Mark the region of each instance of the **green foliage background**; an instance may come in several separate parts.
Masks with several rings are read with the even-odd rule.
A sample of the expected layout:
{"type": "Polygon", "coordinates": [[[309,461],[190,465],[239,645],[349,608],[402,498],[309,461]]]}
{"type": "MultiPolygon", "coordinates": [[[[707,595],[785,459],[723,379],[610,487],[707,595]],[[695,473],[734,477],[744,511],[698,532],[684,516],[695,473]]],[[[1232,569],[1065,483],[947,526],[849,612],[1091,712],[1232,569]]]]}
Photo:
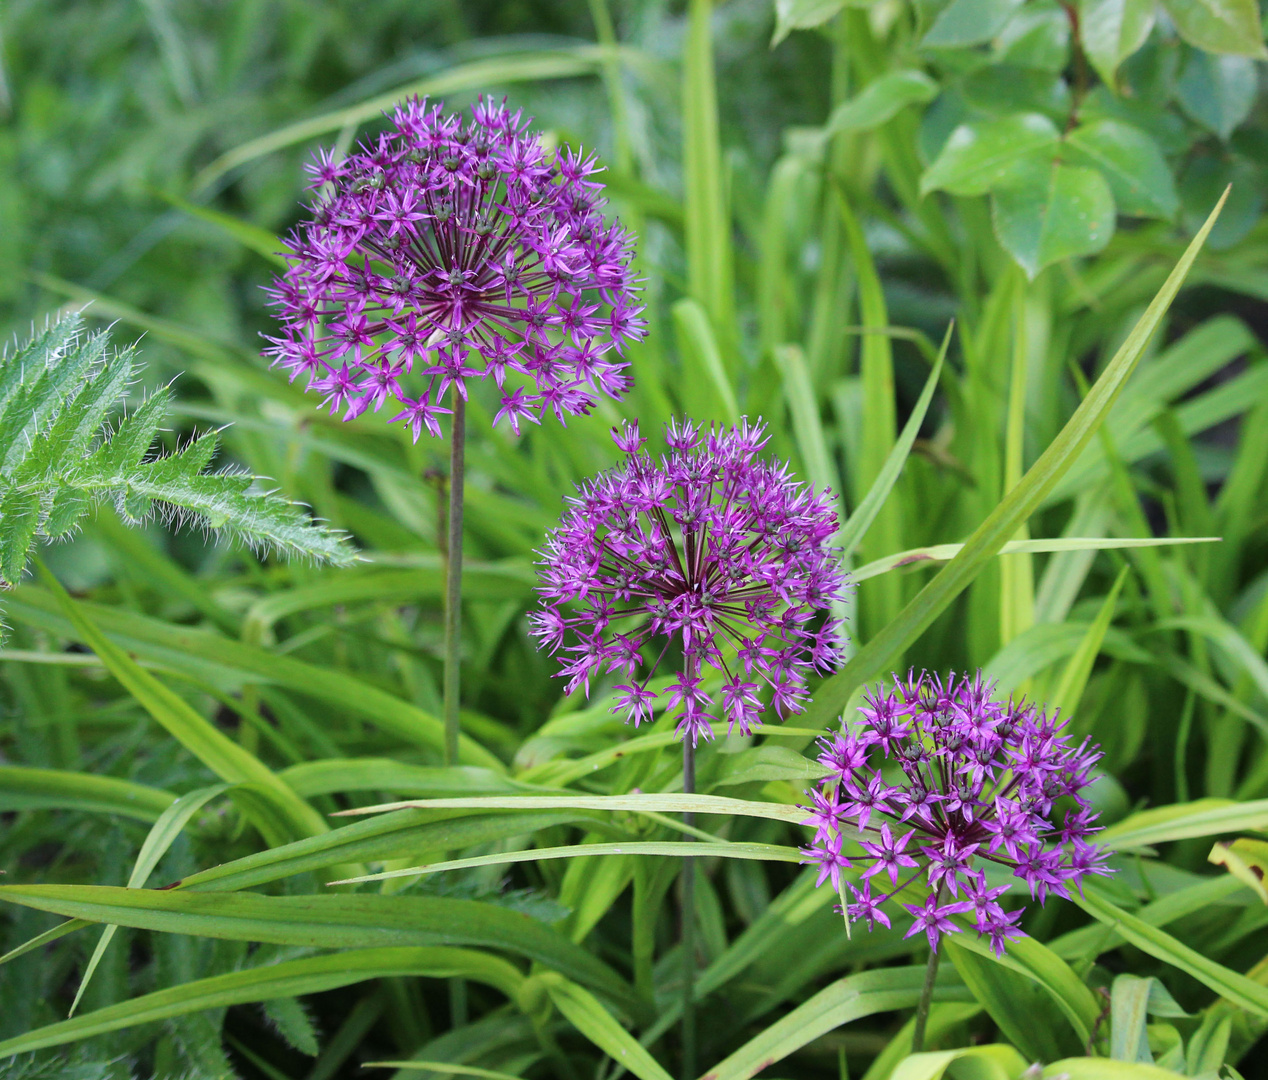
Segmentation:
{"type": "MultiPolygon", "coordinates": [[[[168,409],[146,466],[221,427],[219,467],[266,478],[296,548],[343,561],[334,535],[300,529],[291,502],[352,537],[364,559],[350,568],[279,559],[166,525],[119,485],[1,601],[9,629],[0,664],[0,1062],[3,1077],[353,1077],[367,1061],[414,1061],[397,1076],[656,1077],[680,1073],[674,903],[681,779],[671,716],[635,733],[609,717],[605,689],[568,701],[524,635],[534,549],[576,481],[615,459],[607,428],[628,415],[652,432],[675,411],[718,422],[761,413],[798,474],[842,492],[858,589],[849,609],[854,655],[795,726],[709,746],[699,764],[700,824],[714,839],[696,895],[702,1065],[716,1078],[1015,1076],[1140,1077],[1260,1074],[1268,1015],[1268,896],[1262,885],[1268,812],[1268,360],[1262,19],[1252,0],[850,0],[536,0],[328,3],[293,0],[10,2],[0,8],[0,329],[17,349],[63,307],[113,332],[132,418],[147,397],[168,409]],[[481,92],[510,95],[550,136],[602,152],[614,210],[637,235],[653,333],[632,355],[637,388],[626,403],[515,439],[489,429],[490,400],[475,395],[469,451],[463,766],[440,766],[440,444],[418,444],[374,415],[334,422],[258,359],[276,236],[297,220],[307,153],[375,132],[380,111],[409,91],[465,104],[481,92]],[[926,1056],[907,1057],[925,950],[895,929],[850,937],[797,859],[801,792],[817,776],[812,745],[870,679],[905,665],[989,671],[1003,688],[1057,704],[1107,750],[1097,797],[1119,874],[1077,901],[1033,909],[1004,965],[960,941],[942,966],[926,1056]],[[400,798],[468,800],[351,820],[329,814],[400,798]],[[330,888],[332,879],[465,859],[456,869],[330,888]],[[1228,183],[1233,187],[1201,250],[1190,244],[1228,183]]],[[[36,432],[0,466],[3,577],[14,581],[66,488],[91,486],[36,432]]],[[[242,504],[265,489],[212,479],[203,443],[178,471],[185,486],[242,504]]],[[[108,367],[104,348],[86,360],[83,400],[108,367]]],[[[241,526],[224,505],[191,507],[210,525],[241,526]]]]}

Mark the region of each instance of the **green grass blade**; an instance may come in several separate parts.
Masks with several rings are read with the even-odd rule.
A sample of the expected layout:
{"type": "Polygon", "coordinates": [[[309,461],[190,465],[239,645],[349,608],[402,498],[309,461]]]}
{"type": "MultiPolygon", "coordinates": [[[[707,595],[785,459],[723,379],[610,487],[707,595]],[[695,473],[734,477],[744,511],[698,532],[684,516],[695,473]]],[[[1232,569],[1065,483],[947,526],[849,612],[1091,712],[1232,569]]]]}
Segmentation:
{"type": "Polygon", "coordinates": [[[349,128],[354,130],[410,96],[440,96],[513,83],[576,77],[595,74],[609,52],[605,48],[586,45],[555,51],[539,51],[486,58],[460,65],[402,86],[355,105],[295,123],[242,144],[213,161],[195,177],[190,189],[196,194],[209,188],[225,173],[266,155],[299,143],[307,142],[319,136],[349,128]]]}
{"type": "MultiPolygon", "coordinates": [[[[1220,536],[1204,537],[1167,537],[1117,538],[1071,537],[1007,541],[999,550],[999,555],[1018,552],[1041,553],[1055,553],[1108,550],[1219,542],[1220,536]]],[[[851,573],[852,580],[862,580],[898,569],[927,562],[951,560],[964,550],[966,544],[940,544],[896,553],[864,565],[851,573]]]]}
{"type": "Polygon", "coordinates": [[[751,817],[800,824],[806,812],[796,806],[743,800],[711,795],[649,794],[605,796],[530,796],[441,799],[420,801],[405,801],[343,811],[338,816],[376,814],[408,808],[429,809],[484,809],[543,810],[550,809],[674,813],[689,812],[751,817]]]}
{"type": "Polygon", "coordinates": [[[681,858],[690,855],[795,863],[803,862],[804,854],[799,848],[763,843],[723,842],[712,843],[703,848],[696,842],[664,841],[643,841],[624,843],[585,844],[531,849],[517,852],[507,852],[428,864],[363,876],[329,884],[338,885],[423,875],[477,867],[606,855],[649,855],[681,858]]]}
{"type": "Polygon", "coordinates": [[[820,418],[818,404],[801,347],[794,345],[780,345],[774,351],[774,359],[783,380],[784,395],[789,407],[796,444],[808,479],[818,491],[832,490],[841,498],[843,494],[838,472],[830,454],[820,418]]]}
{"type": "Polygon", "coordinates": [[[215,774],[228,783],[253,783],[268,791],[293,832],[300,836],[319,834],[329,830],[324,818],[296,794],[257,758],[218,730],[181,698],[142,668],[98,629],[78,603],[67,594],[55,577],[41,566],[41,576],[46,586],[59,601],[63,612],[85,642],[101,659],[113,676],[150,714],[153,718],[215,774]]]}
{"type": "Polygon", "coordinates": [[[163,790],[111,777],[96,776],[87,773],[6,765],[0,767],[0,812],[39,808],[56,809],[72,809],[95,813],[117,814],[149,823],[156,821],[176,800],[176,796],[163,790]]]}
{"type": "Polygon", "coordinates": [[[365,895],[267,896],[251,893],[211,893],[145,890],[103,886],[43,885],[0,885],[0,900],[77,918],[167,933],[328,949],[351,949],[381,946],[476,946],[498,949],[531,959],[594,988],[633,1014],[641,1011],[632,990],[608,965],[528,915],[492,904],[446,897],[365,895]]]}
{"type": "Polygon", "coordinates": [[[548,974],[543,981],[550,999],[563,1015],[587,1038],[606,1053],[615,1062],[642,1080],[672,1080],[671,1076],[655,1060],[617,1021],[596,998],[582,987],[566,979],[548,974]]]}
{"type": "MultiPolygon", "coordinates": [[[[194,814],[208,802],[230,789],[226,783],[199,789],[182,796],[168,808],[153,826],[142,845],[127,884],[128,888],[138,889],[143,888],[160,860],[194,814]]],[[[104,929],[85,969],[68,1014],[73,1016],[92,977],[117,929],[113,924],[104,929]]]]}
{"type": "Polygon", "coordinates": [[[1114,904],[1094,889],[1086,889],[1084,895],[1072,898],[1081,908],[1106,925],[1111,927],[1128,942],[1150,955],[1185,972],[1221,996],[1256,1016],[1268,1017],[1268,988],[1259,983],[1204,956],[1164,931],[1147,923],[1114,904]]]}
{"type": "Polygon", "coordinates": [[[1045,697],[1050,708],[1060,709],[1067,718],[1076,712],[1094,664],[1115,613],[1118,596],[1129,572],[1130,567],[1124,567],[1112,587],[1095,619],[1068,662],[1054,690],[1045,697]]]}
{"type": "Polygon", "coordinates": [[[680,392],[684,411],[695,418],[706,421],[724,421],[734,425],[739,419],[739,409],[729,375],[706,311],[698,301],[692,298],[685,298],[675,303],[671,309],[683,369],[680,392]]]}
{"type": "Polygon", "coordinates": [[[207,206],[191,202],[174,193],[156,189],[157,195],[173,206],[214,226],[250,250],[255,252],[279,269],[285,269],[288,265],[281,253],[281,241],[271,232],[251,223],[213,209],[207,206]]]}
{"type": "Polygon", "coordinates": [[[193,874],[170,886],[219,892],[248,888],[338,864],[409,857],[428,850],[459,850],[582,820],[595,820],[577,812],[556,811],[531,815],[513,814],[477,814],[465,816],[444,812],[402,811],[331,830],[327,833],[252,854],[193,874]]]}
{"type": "Polygon", "coordinates": [[[1110,826],[1097,835],[1097,843],[1118,851],[1149,847],[1160,843],[1235,832],[1268,828],[1268,799],[1240,803],[1225,799],[1203,799],[1192,802],[1144,810],[1110,826]]]}
{"type": "Polygon", "coordinates": [[[508,962],[473,950],[434,947],[426,948],[373,948],[279,963],[213,977],[147,994],[70,1020],[55,1023],[0,1042],[0,1058],[83,1040],[111,1032],[204,1010],[321,992],[374,979],[402,976],[448,978],[457,976],[488,984],[513,997],[522,983],[522,976],[508,962]]]}
{"type": "MultiPolygon", "coordinates": [[[[841,547],[843,560],[848,560],[862,540],[894,488],[923,422],[938,382],[953,330],[953,324],[948,328],[934,361],[932,370],[918,399],[894,446],[872,485],[837,535],[836,542],[841,547]]],[[[856,570],[851,576],[851,580],[864,580],[856,570]]]]}
{"type": "MultiPolygon", "coordinates": [[[[165,665],[217,685],[227,668],[234,671],[240,681],[272,684],[337,705],[380,726],[405,741],[438,750],[443,747],[443,725],[439,718],[393,695],[339,671],[304,662],[202,630],[186,628],[117,608],[80,602],[76,606],[109,637],[141,656],[160,658],[165,665]]],[[[76,626],[64,617],[56,597],[29,586],[14,593],[8,609],[16,619],[77,638],[76,626]]],[[[465,734],[460,741],[460,759],[465,763],[505,772],[501,760],[465,734]]]]}
{"type": "Polygon", "coordinates": [[[1004,546],[1022,522],[1027,521],[1095,433],[1113,405],[1201,249],[1224,203],[1225,193],[1157,295],[1069,421],[1017,485],[988,516],[959,553],[908,605],[855,655],[844,668],[820,686],[806,713],[806,724],[825,727],[844,708],[855,689],[882,671],[935,620],[1004,546]]]}
{"type": "Polygon", "coordinates": [[[728,367],[734,371],[738,356],[731,339],[735,325],[733,263],[730,220],[720,141],[711,26],[713,0],[689,0],[684,48],[682,93],[683,115],[682,165],[685,194],[685,220],[688,292],[701,305],[721,343],[728,367]]]}
{"type": "Polygon", "coordinates": [[[914,1006],[919,998],[924,975],[924,965],[865,972],[838,980],[773,1024],[705,1073],[702,1080],[747,1080],[826,1033],[859,1018],[914,1006]]]}

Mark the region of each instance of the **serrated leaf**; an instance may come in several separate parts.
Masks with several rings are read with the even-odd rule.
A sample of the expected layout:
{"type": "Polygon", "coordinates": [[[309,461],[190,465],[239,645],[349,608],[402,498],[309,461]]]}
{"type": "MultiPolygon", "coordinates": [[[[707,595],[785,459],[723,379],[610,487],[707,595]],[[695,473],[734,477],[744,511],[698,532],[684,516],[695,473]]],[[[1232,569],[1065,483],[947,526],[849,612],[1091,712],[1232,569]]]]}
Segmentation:
{"type": "Polygon", "coordinates": [[[72,531],[89,508],[89,501],[85,493],[67,484],[62,484],[56,492],[40,531],[51,540],[61,537],[72,531]]]}
{"type": "Polygon", "coordinates": [[[26,566],[29,552],[39,526],[40,510],[40,498],[38,492],[18,489],[9,489],[0,500],[0,581],[8,585],[16,584],[20,580],[26,566]]]}
{"type": "Polygon", "coordinates": [[[1162,0],[1163,6],[1171,17],[1181,37],[1191,45],[1208,52],[1263,58],[1265,54],[1263,31],[1256,0],[1162,0]]]}
{"type": "Polygon", "coordinates": [[[1021,113],[988,122],[962,124],[953,131],[938,156],[921,178],[920,189],[922,195],[937,189],[964,196],[984,194],[1003,184],[1013,181],[1025,164],[1042,163],[1058,143],[1059,133],[1052,121],[1039,113],[1021,113]]]}
{"type": "Polygon", "coordinates": [[[320,1051],[316,1027],[312,1019],[301,1003],[294,997],[275,998],[262,1003],[266,1015],[278,1032],[290,1046],[306,1056],[315,1057],[320,1051]]]}
{"type": "Polygon", "coordinates": [[[1146,41],[1155,21],[1155,0],[1079,0],[1079,23],[1082,34],[1082,46],[1088,59],[1107,86],[1115,88],[1117,70],[1120,64],[1139,49],[1146,41]]]}
{"type": "Polygon", "coordinates": [[[1138,128],[1119,121],[1105,119],[1081,125],[1065,137],[1066,145],[1077,152],[1070,160],[1096,166],[1108,182],[1118,212],[1129,215],[1172,219],[1180,206],[1172,171],[1155,140],[1138,128]]]}
{"type": "Polygon", "coordinates": [[[1012,181],[994,191],[992,199],[992,218],[998,240],[1032,279],[1048,265],[1071,257],[1092,254],[1103,249],[1113,235],[1115,223],[1115,203],[1108,184],[1100,172],[1090,168],[1054,161],[1044,164],[1027,164],[1012,181]]]}

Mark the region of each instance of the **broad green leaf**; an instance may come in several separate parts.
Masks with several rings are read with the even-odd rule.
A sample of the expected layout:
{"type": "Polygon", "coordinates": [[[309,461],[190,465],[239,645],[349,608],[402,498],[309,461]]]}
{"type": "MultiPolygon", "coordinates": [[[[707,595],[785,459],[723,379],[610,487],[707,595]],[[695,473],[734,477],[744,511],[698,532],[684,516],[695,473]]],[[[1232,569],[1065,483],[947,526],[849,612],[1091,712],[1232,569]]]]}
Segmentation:
{"type": "Polygon", "coordinates": [[[1263,31],[1256,0],[1162,0],[1163,6],[1172,19],[1181,37],[1196,48],[1211,53],[1220,53],[1261,58],[1265,56],[1263,31]]]}
{"type": "Polygon", "coordinates": [[[1048,493],[1081,452],[1109,412],[1189,270],[1218,215],[1221,203],[1212,213],[1162,287],[1075,412],[1015,488],[997,505],[958,555],[880,633],[866,643],[841,671],[821,684],[806,712],[806,726],[825,726],[842,711],[855,689],[881,671],[955,599],[1040,505],[1048,493]]]}
{"type": "Polygon", "coordinates": [[[890,1075],[890,1080],[940,1080],[954,1062],[957,1067],[954,1075],[967,1080],[1014,1080],[1024,1072],[1028,1063],[1013,1047],[1005,1044],[990,1044],[952,1050],[916,1053],[904,1058],[890,1075]]]}
{"type": "Polygon", "coordinates": [[[1253,104],[1258,87],[1258,69],[1253,61],[1242,56],[1220,56],[1192,49],[1188,54],[1177,87],[1177,98],[1184,111],[1195,121],[1226,140],[1246,118],[1253,104]]]}
{"type": "Polygon", "coordinates": [[[216,976],[148,994],[73,1019],[55,1023],[0,1042],[0,1057],[8,1057],[208,1009],[321,992],[373,979],[406,976],[438,978],[460,977],[488,984],[514,999],[524,979],[510,963],[474,950],[436,947],[430,948],[373,948],[282,962],[216,976]]]}
{"type": "Polygon", "coordinates": [[[958,48],[980,44],[989,41],[1001,31],[1024,0],[951,0],[950,4],[942,10],[921,42],[921,46],[927,48],[958,48]]]}
{"type": "Polygon", "coordinates": [[[718,842],[702,846],[694,842],[662,841],[632,841],[627,843],[582,844],[559,847],[535,848],[447,861],[382,872],[330,883],[336,885],[424,875],[476,867],[608,855],[649,855],[681,858],[691,855],[796,863],[803,861],[805,855],[800,848],[760,843],[718,842]]]}
{"type": "MultiPolygon", "coordinates": [[[[138,889],[143,888],[162,857],[190,820],[206,803],[227,791],[230,785],[220,784],[199,789],[182,796],[169,806],[155,823],[142,845],[127,884],[128,888],[138,889]]],[[[82,976],[68,1015],[73,1015],[102,957],[117,929],[113,924],[105,927],[82,976]]]]}
{"type": "Polygon", "coordinates": [[[577,984],[554,973],[539,976],[551,1001],[578,1031],[606,1053],[613,1061],[642,1080],[673,1080],[638,1041],[629,1034],[593,995],[577,984]]]}
{"type": "Polygon", "coordinates": [[[1003,1035],[1031,1060],[1051,1059],[1060,1055],[1059,1040],[1063,1034],[1067,1043],[1071,1037],[1068,1027],[1063,1031],[1053,1025],[1050,1013],[1051,1001],[1033,979],[989,957],[964,948],[957,935],[947,937],[942,947],[978,1003],[982,1005],[1003,1035]]]}
{"type": "Polygon", "coordinates": [[[1104,924],[1110,926],[1128,942],[1150,955],[1187,973],[1215,992],[1256,1016],[1268,1017],[1268,988],[1204,956],[1164,931],[1152,926],[1114,904],[1097,891],[1088,888],[1082,897],[1074,896],[1073,901],[1104,924]]]}
{"type": "Polygon", "coordinates": [[[1268,889],[1265,885],[1265,875],[1268,870],[1268,842],[1243,838],[1230,842],[1216,842],[1208,856],[1208,862],[1223,866],[1238,880],[1252,889],[1264,903],[1268,905],[1268,889]]]}
{"type": "Polygon", "coordinates": [[[1155,22],[1155,0],[1079,0],[1079,21],[1082,47],[1088,59],[1106,84],[1111,87],[1117,87],[1116,73],[1119,65],[1144,44],[1155,22]]]}
{"type": "Polygon", "coordinates": [[[775,0],[776,25],[771,42],[772,48],[779,44],[793,29],[810,29],[832,20],[846,5],[848,0],[775,0]]]}
{"type": "Polygon", "coordinates": [[[1112,985],[1110,1011],[1111,1057],[1120,1061],[1153,1063],[1147,1036],[1148,1006],[1153,980],[1125,973],[1116,976],[1112,985]]]}
{"type": "Polygon", "coordinates": [[[1105,177],[1096,169],[1059,162],[1028,161],[1004,183],[993,188],[992,219],[999,241],[1032,279],[1046,266],[1072,257],[1097,253],[1111,240],[1115,224],[1115,202],[1105,177]]]}
{"type": "Polygon", "coordinates": [[[1021,113],[992,121],[962,124],[953,131],[938,156],[924,173],[919,183],[922,196],[934,190],[942,189],[956,195],[981,195],[1014,180],[1025,163],[1045,162],[1058,144],[1059,134],[1051,119],[1037,113],[1021,113]]]}
{"type": "Polygon", "coordinates": [[[94,813],[112,813],[154,823],[177,798],[163,790],[112,777],[98,776],[89,773],[0,765],[0,811],[46,808],[51,809],[74,809],[94,813]]]}
{"type": "Polygon", "coordinates": [[[499,949],[532,959],[594,988],[625,1008],[637,1013],[640,1009],[629,987],[610,967],[532,917],[498,905],[445,897],[364,895],[267,896],[251,893],[211,893],[144,890],[102,886],[44,885],[0,885],[0,900],[72,917],[168,933],[329,949],[350,949],[386,946],[472,945],[499,949]]]}
{"type": "Polygon", "coordinates": [[[823,135],[827,137],[842,132],[869,131],[885,123],[908,105],[928,103],[938,94],[938,84],[920,69],[901,69],[883,74],[866,85],[856,96],[834,108],[823,130],[823,135]]]}
{"type": "Polygon", "coordinates": [[[1065,136],[1065,144],[1078,152],[1072,160],[1096,166],[1105,178],[1113,195],[1118,212],[1129,215],[1173,219],[1179,207],[1179,197],[1176,191],[1172,171],[1154,140],[1138,128],[1115,120],[1099,120],[1079,126],[1065,136]]]}
{"type": "Polygon", "coordinates": [[[1088,987],[1062,958],[1035,938],[1023,936],[1010,942],[1009,950],[1003,958],[997,957],[985,941],[969,932],[953,938],[960,952],[969,952],[997,967],[1003,967],[1027,976],[1042,988],[1066,1018],[1080,1043],[1085,1044],[1096,1026],[1100,1005],[1088,987]]]}
{"type": "Polygon", "coordinates": [[[291,833],[299,836],[314,835],[329,831],[324,819],[257,758],[218,730],[186,702],[139,665],[96,627],[85,610],[67,594],[50,572],[42,571],[43,582],[60,602],[62,611],[120,684],[143,706],[150,715],[200,761],[223,780],[232,784],[254,783],[267,793],[287,822],[291,833]]]}

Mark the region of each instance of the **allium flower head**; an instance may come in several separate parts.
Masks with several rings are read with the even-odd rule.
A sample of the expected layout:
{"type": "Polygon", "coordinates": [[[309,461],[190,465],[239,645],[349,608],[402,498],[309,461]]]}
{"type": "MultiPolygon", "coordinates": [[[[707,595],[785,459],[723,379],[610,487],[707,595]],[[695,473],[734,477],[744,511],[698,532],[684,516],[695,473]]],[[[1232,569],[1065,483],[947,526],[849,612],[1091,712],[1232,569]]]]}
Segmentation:
{"type": "Polygon", "coordinates": [[[821,740],[820,763],[829,771],[804,823],[817,830],[805,855],[820,868],[818,885],[830,880],[839,891],[842,870],[861,866],[860,887],[847,885],[856,901],[848,905],[848,918],[890,923],[878,906],[920,879],[932,890],[923,904],[901,904],[915,917],[908,938],[923,931],[935,950],[942,934],[960,931],[952,916],[970,914],[978,932],[1002,956],[1007,940],[1019,934],[1020,909],[1007,913],[998,901],[1007,886],[989,886],[982,868],[987,862],[1010,869],[1042,904],[1049,892],[1065,897],[1088,874],[1107,874],[1105,851],[1089,841],[1097,817],[1082,792],[1101,753],[1086,742],[1073,746],[1063,721],[1027,704],[991,701],[993,687],[981,677],[946,680],[923,673],[865,695],[859,727],[821,740]],[[846,840],[855,841],[862,854],[844,853],[846,840]]]}
{"type": "Polygon", "coordinates": [[[829,671],[838,663],[837,622],[819,617],[843,591],[844,578],[830,541],[838,527],[833,499],[791,479],[787,468],[758,458],[767,437],[762,424],[744,422],[705,433],[690,421],[670,422],[665,435],[670,452],[656,460],[645,452],[636,423],[613,434],[625,462],[581,486],[559,526],[548,534],[541,564],[540,608],[533,616],[533,632],[541,647],[563,651],[562,672],[570,692],[606,672],[622,678],[617,710],[637,724],[650,718],[658,695],[647,687],[672,644],[681,649],[683,664],[676,681],[667,688],[667,708],[683,707],[678,731],[686,738],[713,737],[712,721],[725,718],[729,728],[748,734],[759,715],[763,690],[780,717],[802,710],[807,670],[829,671]],[[705,684],[704,668],[716,668],[724,677],[717,697],[705,684]]]}
{"type": "Polygon", "coordinates": [[[289,268],[269,292],[285,329],[266,352],[295,377],[306,374],[309,388],[323,393],[332,413],[342,409],[345,421],[393,400],[418,439],[423,427],[438,436],[442,399],[451,386],[465,399],[467,379],[492,377],[503,396],[495,423],[505,417],[517,434],[522,420],[537,423],[548,408],[559,418],[588,411],[602,393],[619,398],[629,387],[623,350],[645,333],[630,263],[631,241],[619,225],[604,220],[595,158],[570,151],[549,155],[518,112],[482,99],[466,121],[414,97],[396,108],[391,129],[340,162],[323,153],[310,169],[318,193],[311,221],[299,227],[286,241],[289,268]]]}

